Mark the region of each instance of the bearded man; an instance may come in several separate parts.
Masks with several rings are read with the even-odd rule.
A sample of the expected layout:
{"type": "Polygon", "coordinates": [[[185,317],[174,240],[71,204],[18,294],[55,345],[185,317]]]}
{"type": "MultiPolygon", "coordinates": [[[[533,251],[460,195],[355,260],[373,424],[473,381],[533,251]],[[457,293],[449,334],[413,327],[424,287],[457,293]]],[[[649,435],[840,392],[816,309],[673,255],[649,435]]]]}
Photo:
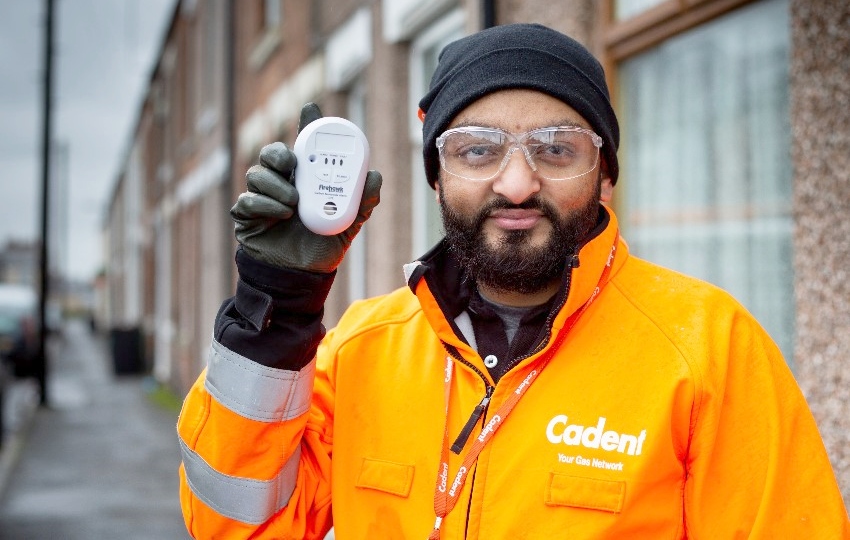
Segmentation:
{"type": "MultiPolygon", "coordinates": [[[[298,193],[289,181],[298,160],[282,142],[267,146],[247,176],[248,189],[233,206],[240,278],[235,296],[224,303],[217,317],[209,364],[187,397],[178,425],[182,452],[181,501],[188,530],[197,538],[322,538],[333,527],[337,539],[847,538],[850,530],[839,491],[814,420],[777,347],[750,314],[724,291],[631,256],[609,205],[618,176],[618,125],[600,63],[577,41],[543,26],[520,24],[492,28],[454,42],[443,50],[429,91],[420,102],[426,175],[442,211],[446,238],[405,270],[406,288],[352,305],[335,328],[325,333],[321,323],[323,303],[346,249],[380,200],[381,175],[369,172],[358,216],[351,228],[333,237],[309,232],[297,216],[298,193]]],[[[322,116],[314,104],[302,109],[302,126],[322,116]]]]}

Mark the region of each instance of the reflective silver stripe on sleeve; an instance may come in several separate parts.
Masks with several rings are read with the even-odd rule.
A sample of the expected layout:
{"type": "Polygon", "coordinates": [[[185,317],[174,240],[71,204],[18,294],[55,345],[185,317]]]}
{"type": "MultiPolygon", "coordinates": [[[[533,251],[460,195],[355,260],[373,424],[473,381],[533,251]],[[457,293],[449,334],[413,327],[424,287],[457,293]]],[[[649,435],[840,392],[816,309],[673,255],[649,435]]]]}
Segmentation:
{"type": "Polygon", "coordinates": [[[315,359],[299,371],[291,371],[267,367],[250,360],[230,350],[213,339],[205,383],[206,390],[220,403],[232,411],[248,419],[264,422],[283,421],[298,417],[309,409],[315,371],[315,359]]]}
{"type": "Polygon", "coordinates": [[[187,483],[191,490],[202,502],[222,516],[248,524],[262,524],[287,505],[295,489],[301,452],[300,446],[274,478],[264,481],[227,475],[215,470],[198,454],[188,447],[180,437],[181,452],[187,483]]]}

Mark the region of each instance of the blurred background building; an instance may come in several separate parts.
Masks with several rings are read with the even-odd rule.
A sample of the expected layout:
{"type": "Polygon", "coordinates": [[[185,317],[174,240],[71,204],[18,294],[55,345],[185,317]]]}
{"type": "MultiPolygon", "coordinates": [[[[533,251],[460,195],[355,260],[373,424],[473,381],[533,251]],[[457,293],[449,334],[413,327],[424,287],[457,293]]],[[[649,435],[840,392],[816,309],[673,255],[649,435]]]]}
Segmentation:
{"type": "Polygon", "coordinates": [[[345,116],[364,128],[372,146],[372,167],[383,172],[382,202],[353,245],[340,270],[326,307],[326,325],[331,327],[352,300],[388,292],[403,285],[401,266],[425,252],[440,237],[439,212],[421,166],[421,125],[415,113],[444,44],[487,26],[516,22],[541,22],[574,36],[603,60],[621,125],[621,174],[613,203],[634,254],[702,278],[728,289],[760,319],[784,352],[813,409],[846,498],[850,499],[850,219],[850,4],[843,0],[524,0],[181,0],[176,3],[112,192],[104,228],[105,272],[98,278],[97,326],[135,333],[142,344],[140,362],[182,396],[205,364],[217,307],[235,288],[233,224],[227,214],[262,146],[277,139],[292,144],[301,104],[315,100],[326,115],[345,116]]]}

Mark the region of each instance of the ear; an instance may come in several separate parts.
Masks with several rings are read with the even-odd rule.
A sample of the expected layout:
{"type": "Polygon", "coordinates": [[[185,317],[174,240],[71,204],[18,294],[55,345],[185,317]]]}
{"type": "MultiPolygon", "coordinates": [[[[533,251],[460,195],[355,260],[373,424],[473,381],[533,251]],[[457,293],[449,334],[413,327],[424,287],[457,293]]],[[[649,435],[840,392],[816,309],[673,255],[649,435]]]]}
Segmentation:
{"type": "Polygon", "coordinates": [[[600,197],[600,201],[604,203],[610,203],[613,197],[613,193],[614,187],[612,180],[607,176],[602,178],[601,184],[600,197]]]}
{"type": "Polygon", "coordinates": [[[435,193],[435,199],[438,205],[441,204],[441,181],[438,179],[435,183],[434,187],[435,193]]]}
{"type": "Polygon", "coordinates": [[[600,170],[600,180],[601,184],[600,189],[600,202],[605,203],[610,203],[613,197],[614,184],[608,172],[607,164],[603,159],[600,170]]]}

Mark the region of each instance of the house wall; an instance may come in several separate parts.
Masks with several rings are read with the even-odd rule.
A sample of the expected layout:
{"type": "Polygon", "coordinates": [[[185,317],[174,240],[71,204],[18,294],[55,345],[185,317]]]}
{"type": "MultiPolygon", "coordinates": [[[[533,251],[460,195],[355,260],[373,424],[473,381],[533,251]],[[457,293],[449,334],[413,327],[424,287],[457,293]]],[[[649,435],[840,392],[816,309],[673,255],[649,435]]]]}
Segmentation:
{"type": "Polygon", "coordinates": [[[850,501],[850,408],[848,402],[850,381],[850,246],[850,142],[850,4],[840,0],[815,2],[791,0],[791,31],[792,51],[790,71],[792,148],[794,171],[794,250],[796,317],[796,376],[810,404],[842,487],[845,501],[850,501]]]}

